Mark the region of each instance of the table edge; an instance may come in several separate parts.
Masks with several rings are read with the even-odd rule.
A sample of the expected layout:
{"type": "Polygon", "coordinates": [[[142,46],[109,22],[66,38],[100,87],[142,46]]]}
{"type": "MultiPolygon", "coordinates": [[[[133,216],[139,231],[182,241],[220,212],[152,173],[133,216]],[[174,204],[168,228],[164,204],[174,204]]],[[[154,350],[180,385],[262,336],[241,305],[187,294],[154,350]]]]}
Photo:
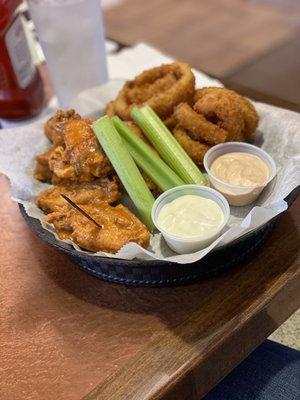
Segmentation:
{"type": "MultiPolygon", "coordinates": [[[[245,350],[242,356],[235,365],[242,361],[264,340],[273,332],[294,312],[300,307],[300,297],[294,296],[294,302],[287,301],[284,295],[288,290],[297,293],[297,288],[300,284],[300,273],[299,262],[292,265],[287,274],[287,279],[281,282],[273,293],[271,297],[265,296],[264,300],[252,304],[252,312],[247,314],[246,308],[243,312],[244,320],[238,327],[235,321],[230,321],[234,327],[227,336],[225,340],[220,341],[221,336],[212,344],[210,350],[206,353],[205,358],[206,362],[214,358],[214,353],[219,346],[224,347],[233,337],[237,338],[242,330],[249,330],[248,322],[255,317],[261,323],[270,309],[276,312],[277,307],[272,304],[274,301],[279,304],[286,303],[286,312],[283,316],[279,316],[275,323],[268,327],[264,332],[260,332],[260,336],[249,348],[245,350]]],[[[142,398],[140,394],[136,398],[134,393],[142,393],[139,385],[134,386],[130,386],[131,394],[127,392],[128,396],[110,395],[110,400],[159,400],[165,399],[176,400],[173,390],[192,374],[195,375],[195,371],[203,369],[203,364],[204,358],[202,349],[196,349],[196,353],[192,354],[193,356],[188,362],[184,362],[179,370],[166,382],[165,380],[162,386],[157,385],[150,395],[147,392],[142,398]]],[[[82,398],[82,400],[102,400],[107,399],[107,391],[111,385],[119,387],[123,385],[125,392],[128,388],[128,376],[136,374],[136,365],[140,365],[144,355],[159,351],[159,345],[170,341],[172,334],[165,331],[155,340],[135,355],[129,361],[113,374],[94,388],[92,391],[82,398]]],[[[180,332],[193,319],[197,318],[198,310],[191,315],[179,323],[171,332],[180,332]]],[[[145,372],[145,375],[154,376],[157,371],[154,364],[152,370],[147,364],[145,372]]],[[[222,375],[218,377],[211,387],[218,383],[234,366],[231,369],[224,371],[222,375]]],[[[139,367],[138,374],[143,370],[139,367]]],[[[192,396],[187,398],[192,400],[192,396]]],[[[145,381],[142,382],[144,387],[145,381]]]]}

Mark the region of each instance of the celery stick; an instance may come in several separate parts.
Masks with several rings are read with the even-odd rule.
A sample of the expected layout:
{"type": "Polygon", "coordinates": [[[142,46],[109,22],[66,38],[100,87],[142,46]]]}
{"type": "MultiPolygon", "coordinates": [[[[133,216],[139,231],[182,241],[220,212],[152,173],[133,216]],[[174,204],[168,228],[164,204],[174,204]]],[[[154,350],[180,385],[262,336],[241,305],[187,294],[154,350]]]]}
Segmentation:
{"type": "Polygon", "coordinates": [[[168,129],[163,123],[157,115],[150,107],[146,105],[141,108],[133,108],[131,115],[134,120],[143,131],[149,140],[160,154],[164,160],[177,174],[186,184],[194,184],[207,185],[207,181],[198,168],[177,141],[168,129]]]}
{"type": "Polygon", "coordinates": [[[116,116],[111,119],[117,130],[124,140],[131,155],[140,168],[147,173],[148,176],[155,182],[158,187],[164,191],[174,187],[179,186],[184,184],[183,180],[177,176],[175,172],[164,162],[152,148],[130,130],[130,128],[118,117],[116,116]]]}
{"type": "Polygon", "coordinates": [[[150,230],[151,232],[154,227],[151,217],[151,211],[154,199],[131,155],[129,153],[122,139],[113,124],[107,116],[104,116],[93,123],[92,127],[94,132],[104,151],[111,162],[114,168],[130,197],[138,211],[140,217],[150,230]]]}

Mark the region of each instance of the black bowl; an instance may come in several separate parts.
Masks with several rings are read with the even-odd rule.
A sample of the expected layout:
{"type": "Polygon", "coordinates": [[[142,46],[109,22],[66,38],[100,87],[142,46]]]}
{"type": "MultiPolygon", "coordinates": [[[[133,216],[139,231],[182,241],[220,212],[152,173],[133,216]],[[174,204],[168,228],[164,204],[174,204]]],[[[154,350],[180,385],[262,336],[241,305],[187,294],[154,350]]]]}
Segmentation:
{"type": "MultiPolygon", "coordinates": [[[[41,226],[40,221],[27,215],[22,205],[19,205],[21,213],[27,224],[34,233],[48,244],[62,251],[77,265],[88,273],[104,280],[128,285],[141,286],[161,287],[166,286],[176,286],[195,282],[203,278],[210,277],[227,270],[247,260],[264,242],[274,226],[276,219],[270,221],[260,228],[243,236],[227,245],[221,247],[214,250],[197,262],[185,265],[162,261],[154,260],[145,261],[135,260],[125,260],[98,256],[92,257],[85,253],[81,253],[77,251],[70,245],[56,240],[53,234],[46,230],[41,226]]],[[[300,191],[298,186],[286,199],[289,207],[296,198],[300,191]]]]}

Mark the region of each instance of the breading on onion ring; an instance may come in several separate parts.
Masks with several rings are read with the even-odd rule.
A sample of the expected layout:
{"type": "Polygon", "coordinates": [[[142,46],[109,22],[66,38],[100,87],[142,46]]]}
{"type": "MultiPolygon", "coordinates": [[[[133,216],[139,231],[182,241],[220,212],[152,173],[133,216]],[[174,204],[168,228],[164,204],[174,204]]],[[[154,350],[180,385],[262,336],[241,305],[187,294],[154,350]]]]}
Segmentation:
{"type": "Polygon", "coordinates": [[[173,134],[175,138],[186,152],[198,166],[203,164],[203,160],[205,153],[209,150],[210,146],[206,144],[192,139],[188,134],[185,129],[178,126],[173,129],[173,134]]]}
{"type": "Polygon", "coordinates": [[[191,106],[186,103],[181,103],[175,108],[174,115],[179,125],[188,131],[189,135],[192,139],[205,142],[209,144],[216,144],[221,143],[226,141],[228,137],[228,133],[224,129],[213,123],[207,120],[202,114],[198,114],[191,106]]]}
{"type": "Polygon", "coordinates": [[[135,103],[142,104],[158,93],[163,92],[168,90],[175,84],[177,80],[175,74],[168,72],[164,75],[159,77],[155,80],[153,82],[149,81],[144,82],[140,81],[141,85],[137,85],[137,77],[135,80],[135,84],[128,90],[127,95],[128,100],[131,104],[135,103]]]}
{"type": "MultiPolygon", "coordinates": [[[[131,111],[133,107],[147,104],[154,109],[168,129],[173,132],[174,136],[198,166],[202,164],[204,155],[210,146],[228,141],[240,141],[251,140],[251,136],[258,124],[258,115],[251,102],[232,90],[218,87],[205,87],[195,91],[195,78],[189,65],[181,62],[175,62],[144,71],[134,79],[125,83],[115,100],[108,103],[105,112],[109,117],[117,115],[125,121],[135,134],[147,143],[151,145],[143,133],[131,119],[131,111]]],[[[151,190],[155,190],[154,183],[143,173],[146,181],[151,190]]]]}
{"type": "Polygon", "coordinates": [[[164,120],[163,121],[164,125],[170,130],[171,130],[177,125],[177,121],[173,113],[172,115],[164,120]]]}
{"type": "Polygon", "coordinates": [[[259,118],[257,113],[254,107],[249,100],[240,95],[234,91],[229,89],[214,87],[208,87],[196,91],[194,99],[195,103],[194,106],[195,111],[204,115],[206,119],[212,121],[224,129],[229,132],[229,140],[237,141],[250,140],[252,134],[257,127],[259,118]]]}
{"type": "Polygon", "coordinates": [[[244,129],[244,133],[245,137],[248,141],[252,139],[252,133],[256,130],[258,125],[259,119],[258,113],[253,105],[249,100],[242,96],[238,95],[240,99],[240,102],[241,110],[243,114],[245,126],[244,129]]]}
{"type": "Polygon", "coordinates": [[[133,80],[126,82],[113,103],[109,105],[109,112],[113,111],[117,115],[126,120],[131,119],[130,113],[134,106],[140,106],[147,103],[163,119],[168,118],[173,112],[174,107],[181,102],[191,102],[193,98],[195,89],[195,77],[188,64],[181,62],[175,62],[171,64],[166,64],[144,71],[133,80]]]}
{"type": "Polygon", "coordinates": [[[211,97],[207,96],[198,100],[194,105],[194,110],[198,113],[204,115],[207,121],[211,122],[228,132],[227,140],[231,141],[243,141],[244,137],[243,133],[244,125],[243,115],[233,102],[229,99],[225,97],[220,101],[214,101],[211,97]]]}

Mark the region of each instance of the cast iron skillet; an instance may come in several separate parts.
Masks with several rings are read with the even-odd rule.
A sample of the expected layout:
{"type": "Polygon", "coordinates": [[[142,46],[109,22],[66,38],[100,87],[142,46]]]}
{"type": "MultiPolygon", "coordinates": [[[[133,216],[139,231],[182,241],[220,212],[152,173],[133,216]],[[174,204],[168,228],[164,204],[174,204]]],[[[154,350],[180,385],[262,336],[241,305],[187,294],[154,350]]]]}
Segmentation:
{"type": "MultiPolygon", "coordinates": [[[[104,280],[127,285],[156,287],[171,286],[176,286],[195,282],[200,279],[212,276],[225,271],[247,260],[264,242],[271,231],[276,221],[276,218],[270,221],[256,231],[247,234],[227,245],[214,250],[201,260],[194,263],[185,265],[155,260],[144,261],[134,260],[126,260],[102,257],[92,257],[87,254],[77,252],[71,245],[57,241],[54,236],[43,228],[38,220],[28,216],[25,212],[23,205],[19,205],[20,210],[23,217],[30,228],[34,233],[48,244],[64,252],[75,264],[88,273],[104,280]]],[[[296,198],[300,191],[300,187],[297,187],[286,199],[289,207],[296,198]]]]}

